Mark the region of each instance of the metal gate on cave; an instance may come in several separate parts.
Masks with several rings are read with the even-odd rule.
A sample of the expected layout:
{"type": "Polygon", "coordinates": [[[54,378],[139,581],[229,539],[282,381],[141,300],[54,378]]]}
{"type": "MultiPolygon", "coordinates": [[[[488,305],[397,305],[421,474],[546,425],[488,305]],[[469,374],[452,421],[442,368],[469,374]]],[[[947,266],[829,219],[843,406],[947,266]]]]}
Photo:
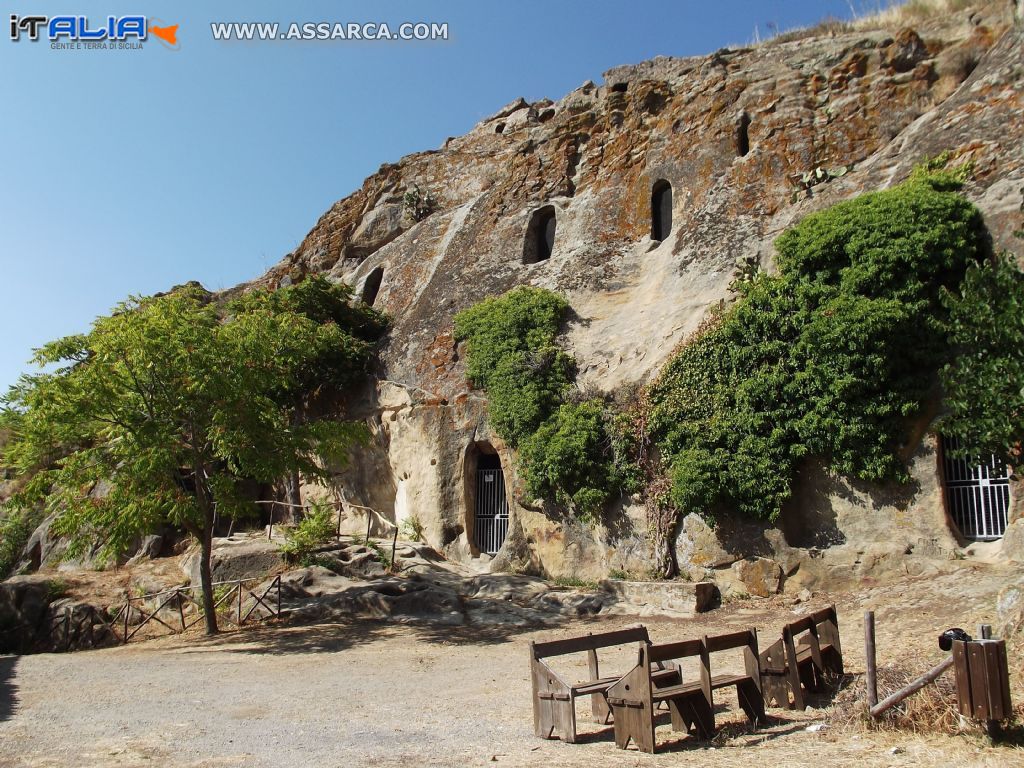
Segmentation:
{"type": "Polygon", "coordinates": [[[1009,506],[1009,472],[1005,463],[996,456],[990,456],[987,461],[979,465],[966,460],[953,458],[950,454],[961,446],[956,438],[942,437],[946,503],[949,512],[964,538],[972,540],[994,540],[1003,537],[1007,526],[1009,506]]]}
{"type": "Polygon", "coordinates": [[[509,520],[503,473],[500,468],[480,468],[477,472],[477,486],[474,531],[475,544],[480,551],[492,555],[497,553],[501,547],[507,534],[509,520]]]}

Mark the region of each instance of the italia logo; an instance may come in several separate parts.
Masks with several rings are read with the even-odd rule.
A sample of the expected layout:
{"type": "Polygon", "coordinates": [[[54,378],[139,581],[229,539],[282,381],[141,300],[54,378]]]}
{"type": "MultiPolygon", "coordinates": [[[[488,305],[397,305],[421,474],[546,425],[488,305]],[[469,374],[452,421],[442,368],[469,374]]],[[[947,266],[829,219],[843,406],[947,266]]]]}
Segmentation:
{"type": "Polygon", "coordinates": [[[10,14],[10,40],[17,42],[25,38],[34,42],[44,38],[52,43],[67,42],[99,43],[106,42],[147,41],[151,35],[168,48],[176,50],[180,47],[177,38],[178,24],[169,25],[157,19],[148,19],[142,15],[107,16],[103,23],[92,22],[88,17],[79,15],[66,15],[49,17],[40,15],[22,16],[10,14]]]}

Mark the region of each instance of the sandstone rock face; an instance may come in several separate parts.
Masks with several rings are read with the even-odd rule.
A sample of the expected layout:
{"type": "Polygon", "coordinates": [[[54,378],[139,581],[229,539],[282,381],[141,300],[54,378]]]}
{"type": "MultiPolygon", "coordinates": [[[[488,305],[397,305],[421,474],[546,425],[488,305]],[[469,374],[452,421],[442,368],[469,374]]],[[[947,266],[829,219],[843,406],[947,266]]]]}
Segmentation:
{"type": "Polygon", "coordinates": [[[681,581],[647,582],[608,580],[601,585],[616,601],[606,612],[611,613],[623,613],[629,615],[648,616],[652,615],[685,618],[711,609],[719,592],[712,582],[685,582],[681,581]]]}
{"type": "Polygon", "coordinates": [[[760,557],[735,562],[732,567],[737,579],[751,596],[767,597],[777,593],[781,586],[783,574],[780,566],[774,560],[760,557]]]}
{"type": "MultiPolygon", "coordinates": [[[[215,539],[211,563],[212,574],[214,582],[259,578],[284,564],[279,542],[272,542],[258,535],[250,537],[245,536],[230,538],[215,539]]],[[[192,551],[181,559],[181,567],[194,586],[200,584],[200,552],[197,545],[192,551]]]]}
{"type": "Polygon", "coordinates": [[[1019,640],[1018,635],[1024,631],[1024,579],[1008,585],[1002,589],[997,597],[996,608],[998,623],[995,629],[995,637],[1019,640]]]}
{"type": "Polygon", "coordinates": [[[1018,563],[1024,563],[1024,519],[1016,518],[1008,527],[1002,541],[1002,551],[1007,558],[1012,561],[1018,563]]]}
{"type": "Polygon", "coordinates": [[[885,544],[908,552],[919,550],[949,557],[958,545],[944,506],[942,483],[935,435],[925,435],[908,463],[911,481],[907,486],[862,483],[828,475],[818,463],[808,464],[799,474],[792,503],[783,511],[781,522],[787,541],[794,546],[823,549],[837,545],[885,544]]]}
{"type": "MultiPolygon", "coordinates": [[[[996,246],[1022,253],[1012,231],[1021,228],[1024,176],[1021,29],[1012,25],[1010,3],[951,14],[920,28],[853,32],[680,59],[662,58],[605,72],[605,86],[588,82],[556,102],[513,102],[445,146],[384,165],[358,190],[330,208],[295,251],[256,282],[273,287],[319,272],[358,286],[382,269],[375,305],[393,317],[394,327],[382,354],[380,381],[352,406],[371,428],[373,440],[338,477],[337,494],[393,523],[416,517],[430,545],[481,570],[524,568],[543,574],[598,579],[613,569],[644,571],[652,565],[642,508],[630,506],[593,528],[562,517],[525,496],[512,453],[489,428],[486,398],[467,386],[462,351],[452,337],[452,318],[459,310],[521,284],[548,287],[566,296],[574,313],[562,340],[578,360],[581,384],[606,391],[651,380],[671,352],[727,294],[737,258],[749,258],[772,270],[774,237],[809,213],[863,192],[900,183],[921,159],[950,149],[976,169],[964,192],[982,209],[996,246]],[[499,456],[509,505],[509,534],[495,557],[480,552],[474,541],[473,472],[481,452],[499,456]],[[545,205],[555,210],[556,238],[551,259],[524,264],[525,233],[533,213],[545,205]],[[658,242],[651,239],[651,189],[660,179],[672,184],[672,231],[658,242]],[[418,189],[432,197],[437,207],[418,221],[405,215],[403,196],[418,189]],[[843,166],[850,172],[806,191],[798,189],[801,173],[843,166]]],[[[810,586],[834,573],[853,581],[931,551],[939,560],[958,546],[943,511],[933,441],[910,447],[916,487],[909,492],[861,488],[807,467],[774,544],[762,534],[715,544],[696,522],[685,522],[678,543],[687,568],[732,572],[729,564],[752,555],[772,558],[796,585],[810,586]]],[[[366,513],[353,506],[343,524],[365,531],[366,513]]]]}

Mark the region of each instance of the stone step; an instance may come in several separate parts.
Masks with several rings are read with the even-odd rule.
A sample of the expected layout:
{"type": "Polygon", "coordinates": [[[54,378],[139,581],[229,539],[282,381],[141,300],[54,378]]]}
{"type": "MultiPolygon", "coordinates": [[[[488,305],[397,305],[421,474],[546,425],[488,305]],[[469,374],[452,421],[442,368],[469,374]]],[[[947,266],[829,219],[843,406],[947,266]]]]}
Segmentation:
{"type": "Polygon", "coordinates": [[[712,582],[606,580],[601,583],[601,588],[610,595],[608,613],[626,615],[680,617],[689,617],[712,608],[718,595],[717,586],[712,582]]]}

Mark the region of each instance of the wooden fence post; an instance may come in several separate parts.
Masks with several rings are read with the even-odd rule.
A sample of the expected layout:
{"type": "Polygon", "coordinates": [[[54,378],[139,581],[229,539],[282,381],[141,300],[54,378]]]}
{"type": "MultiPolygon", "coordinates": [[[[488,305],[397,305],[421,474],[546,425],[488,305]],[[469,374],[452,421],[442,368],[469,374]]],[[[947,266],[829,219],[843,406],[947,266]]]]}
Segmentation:
{"type": "Polygon", "coordinates": [[[864,618],[867,698],[869,709],[874,707],[878,704],[877,681],[875,626],[875,620],[874,611],[865,611],[864,618]]]}

